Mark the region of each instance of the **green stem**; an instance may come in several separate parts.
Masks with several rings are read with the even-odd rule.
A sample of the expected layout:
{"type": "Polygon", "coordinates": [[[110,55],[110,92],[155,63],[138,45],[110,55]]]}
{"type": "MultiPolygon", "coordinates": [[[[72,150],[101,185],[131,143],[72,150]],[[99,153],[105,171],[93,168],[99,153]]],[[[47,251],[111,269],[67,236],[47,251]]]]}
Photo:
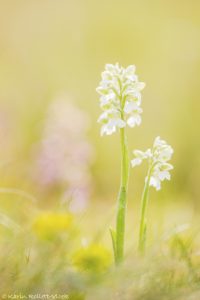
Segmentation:
{"type": "Polygon", "coordinates": [[[120,130],[121,152],[121,180],[120,189],[118,197],[118,206],[116,224],[116,235],[115,256],[115,260],[116,264],[118,264],[123,260],[124,252],[124,246],[125,224],[126,207],[127,199],[127,190],[128,186],[129,168],[129,161],[127,145],[125,130],[126,129],[122,128],[120,130]]]}
{"type": "Polygon", "coordinates": [[[144,255],[146,243],[146,239],[147,221],[146,214],[148,203],[149,185],[151,174],[151,173],[150,169],[149,169],[143,192],[142,196],[141,205],[141,214],[140,219],[139,238],[139,243],[138,248],[140,253],[144,255]]]}

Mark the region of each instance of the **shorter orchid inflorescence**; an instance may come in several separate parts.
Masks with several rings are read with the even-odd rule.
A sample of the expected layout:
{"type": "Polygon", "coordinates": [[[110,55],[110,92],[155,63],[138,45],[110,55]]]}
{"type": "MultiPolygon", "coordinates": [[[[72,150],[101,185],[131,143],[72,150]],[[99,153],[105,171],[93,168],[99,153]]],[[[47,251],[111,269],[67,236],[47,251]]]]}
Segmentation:
{"type": "Polygon", "coordinates": [[[145,151],[145,152],[138,150],[133,151],[135,158],[131,162],[132,167],[134,167],[141,164],[143,160],[147,159],[149,161],[149,165],[147,175],[145,179],[145,184],[142,197],[141,206],[140,228],[139,233],[139,251],[143,253],[145,249],[146,239],[147,223],[146,218],[146,214],[148,199],[149,186],[152,186],[156,188],[156,190],[161,190],[161,182],[165,180],[165,179],[170,180],[170,175],[169,171],[174,167],[167,162],[172,158],[173,151],[172,147],[159,137],[156,137],[153,144],[152,148],[145,151]]]}
{"type": "MultiPolygon", "coordinates": [[[[135,157],[131,162],[132,167],[134,167],[141,164],[143,160],[148,159],[149,163],[149,173],[148,171],[149,179],[149,185],[155,187],[157,191],[161,189],[161,181],[166,180],[164,179],[170,180],[170,175],[169,171],[174,168],[173,167],[172,165],[167,162],[170,160],[173,153],[173,150],[171,146],[167,144],[164,140],[161,140],[159,136],[155,138],[152,149],[148,149],[148,150],[144,152],[139,150],[134,150],[133,152],[135,157]]],[[[146,178],[146,182],[148,180],[147,176],[146,178]]]]}
{"type": "Polygon", "coordinates": [[[135,66],[131,65],[126,68],[121,67],[117,62],[115,65],[110,64],[106,64],[105,69],[102,73],[102,79],[96,91],[100,94],[100,105],[103,111],[98,120],[102,125],[101,131],[101,135],[105,134],[110,135],[115,132],[116,132],[117,128],[124,128],[127,124],[130,128],[141,124],[141,115],[142,111],[141,104],[141,91],[145,85],[144,83],[138,81],[138,77],[135,73],[135,66]]]}

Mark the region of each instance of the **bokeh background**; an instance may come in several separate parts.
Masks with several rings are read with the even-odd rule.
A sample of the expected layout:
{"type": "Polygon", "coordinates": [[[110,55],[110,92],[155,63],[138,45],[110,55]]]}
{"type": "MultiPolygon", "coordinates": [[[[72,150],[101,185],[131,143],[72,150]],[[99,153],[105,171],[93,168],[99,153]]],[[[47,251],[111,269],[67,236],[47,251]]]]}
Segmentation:
{"type": "MultiPolygon", "coordinates": [[[[165,182],[161,192],[151,191],[150,215],[155,227],[159,224],[169,224],[173,225],[191,222],[199,217],[200,203],[200,190],[199,186],[200,172],[200,125],[199,121],[200,105],[200,2],[196,0],[141,1],[131,0],[118,1],[106,0],[56,0],[30,0],[6,1],[0,0],[0,179],[0,209],[20,223],[32,216],[34,210],[28,202],[35,202],[37,207],[44,209],[54,207],[55,203],[78,200],[73,208],[81,211],[83,203],[88,202],[87,212],[103,218],[85,218],[88,228],[99,228],[102,223],[109,224],[118,191],[120,172],[120,151],[118,134],[107,137],[100,137],[100,127],[96,121],[100,113],[98,96],[95,90],[100,80],[100,76],[105,64],[118,62],[125,67],[135,63],[140,80],[146,83],[143,95],[143,110],[142,125],[128,131],[130,151],[136,148],[145,149],[151,145],[155,136],[159,135],[172,145],[175,151],[173,158],[174,169],[171,182],[165,182]]],[[[146,170],[145,166],[131,171],[129,199],[130,233],[138,217],[138,208],[146,170]]]]}

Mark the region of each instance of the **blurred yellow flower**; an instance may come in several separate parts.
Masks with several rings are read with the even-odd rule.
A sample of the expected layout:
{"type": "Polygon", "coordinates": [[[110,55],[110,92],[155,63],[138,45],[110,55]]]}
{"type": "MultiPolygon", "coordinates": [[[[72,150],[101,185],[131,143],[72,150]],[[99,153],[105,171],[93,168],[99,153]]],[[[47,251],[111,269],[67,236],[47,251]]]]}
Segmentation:
{"type": "Polygon", "coordinates": [[[91,272],[96,273],[100,273],[104,272],[108,269],[111,264],[112,260],[112,256],[110,251],[108,249],[101,245],[95,244],[93,244],[86,247],[80,249],[74,254],[73,258],[73,262],[76,267],[81,271],[91,272]]]}
{"type": "Polygon", "coordinates": [[[59,213],[50,212],[46,213],[43,213],[36,217],[36,218],[33,223],[33,229],[34,231],[40,238],[45,239],[51,239],[56,237],[60,234],[67,232],[71,229],[73,222],[73,215],[68,213],[59,213]]]}

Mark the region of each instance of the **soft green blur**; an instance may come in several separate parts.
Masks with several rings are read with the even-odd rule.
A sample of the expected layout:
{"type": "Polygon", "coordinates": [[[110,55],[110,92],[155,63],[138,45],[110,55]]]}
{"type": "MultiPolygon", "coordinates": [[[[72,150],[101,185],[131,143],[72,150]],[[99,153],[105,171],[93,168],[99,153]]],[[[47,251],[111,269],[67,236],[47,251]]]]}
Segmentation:
{"type": "MultiPolygon", "coordinates": [[[[31,150],[39,138],[48,105],[60,91],[66,91],[71,99],[87,112],[91,119],[91,141],[95,148],[96,156],[93,171],[96,198],[113,200],[118,190],[120,169],[119,156],[119,135],[100,138],[99,127],[96,121],[100,112],[98,104],[98,96],[95,91],[105,64],[118,62],[123,65],[136,64],[139,79],[147,83],[143,95],[143,117],[142,126],[129,131],[129,139],[130,149],[138,148],[145,149],[151,144],[155,136],[159,135],[170,143],[175,151],[173,159],[174,169],[171,183],[164,183],[163,191],[158,194],[153,192],[155,197],[175,201],[187,201],[195,210],[199,206],[200,142],[199,117],[200,107],[199,101],[200,91],[199,79],[200,75],[200,20],[199,15],[200,5],[199,1],[93,1],[13,1],[1,1],[0,18],[0,96],[2,116],[9,123],[5,132],[1,129],[1,185],[25,189],[34,195],[34,188],[27,178],[25,165],[29,163],[31,150]]],[[[130,180],[130,197],[135,201],[140,197],[145,170],[138,168],[132,172],[130,180]]]]}
{"type": "MultiPolygon", "coordinates": [[[[199,118],[200,106],[199,102],[200,90],[199,80],[200,76],[200,20],[199,15],[200,5],[199,1],[100,1],[89,0],[81,1],[13,1],[1,1],[0,18],[0,95],[2,121],[1,132],[1,186],[22,189],[40,199],[42,195],[37,194],[37,190],[27,174],[27,165],[31,163],[31,152],[40,137],[48,106],[59,92],[65,91],[74,102],[87,112],[91,120],[90,140],[94,147],[96,155],[93,170],[94,193],[91,202],[96,199],[113,204],[118,190],[120,169],[119,134],[101,138],[99,134],[100,129],[96,121],[100,112],[97,95],[95,89],[100,79],[100,74],[105,64],[118,62],[124,66],[135,63],[140,80],[146,82],[146,87],[143,93],[143,119],[141,127],[129,130],[129,144],[131,150],[135,148],[145,149],[151,145],[155,136],[159,135],[170,143],[175,151],[173,159],[174,169],[171,183],[164,183],[162,192],[157,193],[151,191],[156,205],[164,205],[169,202],[178,202],[180,206],[184,204],[194,212],[199,207],[200,141],[199,118]]],[[[130,204],[138,205],[142,188],[146,167],[133,170],[130,180],[130,204]]]]}
{"type": "MultiPolygon", "coordinates": [[[[79,250],[82,240],[101,241],[111,250],[111,243],[108,230],[110,225],[115,226],[115,206],[120,180],[120,154],[119,133],[111,136],[100,137],[100,125],[96,122],[100,113],[99,98],[95,90],[98,85],[105,64],[118,62],[125,67],[135,63],[140,80],[147,84],[142,94],[143,107],[142,126],[128,130],[128,136],[130,153],[134,148],[144,150],[151,146],[155,137],[159,135],[174,147],[172,181],[163,183],[161,192],[150,190],[148,245],[152,245],[175,226],[191,223],[191,236],[195,235],[199,225],[200,199],[200,81],[200,0],[172,0],[165,1],[157,0],[114,0],[0,0],[0,198],[0,240],[5,242],[0,250],[0,257],[5,257],[9,251],[10,255],[1,267],[0,271],[4,275],[4,268],[10,266],[1,287],[9,289],[13,279],[9,277],[14,267],[23,274],[21,281],[15,283],[19,290],[23,285],[25,292],[43,287],[40,278],[45,277],[44,284],[47,290],[51,285],[62,289],[65,284],[65,264],[51,282],[41,262],[48,264],[53,260],[52,267],[57,271],[62,263],[59,258],[65,257],[67,248],[79,250]],[[93,149],[92,163],[89,167],[91,176],[91,193],[86,211],[78,215],[77,226],[68,236],[60,237],[49,246],[42,244],[30,233],[34,219],[41,210],[62,211],[62,198],[63,186],[43,191],[33,175],[35,151],[43,136],[43,130],[49,107],[60,93],[65,93],[68,99],[88,115],[89,121],[88,139],[93,149]],[[26,271],[26,262],[21,263],[21,256],[33,246],[34,251],[30,255],[31,267],[26,271]],[[21,240],[14,236],[20,230],[21,240]],[[29,278],[32,285],[28,283],[29,278]]],[[[139,207],[146,169],[146,165],[131,170],[129,185],[126,252],[133,254],[136,248],[139,218],[139,207]]],[[[188,284],[186,271],[178,265],[178,278],[185,274],[183,286],[188,284]]],[[[66,277],[73,288],[79,278],[73,279],[70,272],[66,277]]],[[[120,286],[119,273],[111,286],[106,282],[108,290],[115,285],[120,286]]],[[[140,271],[144,269],[137,258],[132,261],[140,271]]],[[[170,257],[163,269],[167,270],[174,262],[170,257]]],[[[158,282],[151,278],[147,290],[153,292],[152,282],[158,282]]],[[[53,219],[58,228],[62,227],[53,214],[53,219]]],[[[189,251],[188,244],[179,252],[189,251]]],[[[158,263],[160,274],[167,274],[162,269],[158,263]]],[[[162,278],[165,292],[168,286],[162,278]]],[[[197,240],[194,253],[198,252],[197,240]]],[[[72,127],[76,128],[76,119],[72,127]]],[[[125,285],[129,286],[128,277],[125,285]]],[[[158,299],[153,297],[141,299],[158,299]]]]}

